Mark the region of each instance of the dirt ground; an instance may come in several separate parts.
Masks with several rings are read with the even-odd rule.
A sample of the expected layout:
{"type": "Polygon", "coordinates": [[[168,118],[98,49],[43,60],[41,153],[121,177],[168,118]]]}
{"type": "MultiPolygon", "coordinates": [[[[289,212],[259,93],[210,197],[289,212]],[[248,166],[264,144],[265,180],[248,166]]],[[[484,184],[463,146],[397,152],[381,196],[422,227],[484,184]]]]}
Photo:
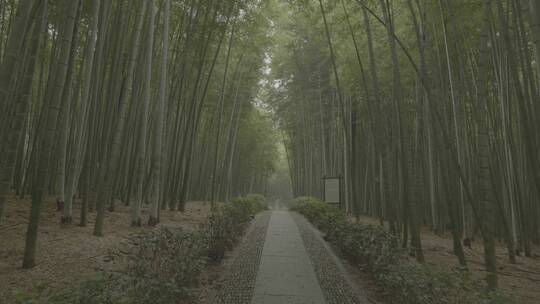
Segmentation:
{"type": "MultiPolygon", "coordinates": [[[[60,224],[61,213],[56,211],[56,203],[52,200],[47,202],[43,207],[39,231],[36,267],[30,270],[21,270],[24,247],[24,242],[30,207],[30,200],[16,200],[12,197],[7,204],[4,216],[0,225],[0,304],[13,303],[15,294],[32,289],[37,284],[45,284],[52,289],[64,288],[71,285],[76,285],[86,278],[91,277],[101,270],[116,271],[125,266],[126,258],[137,239],[141,234],[154,228],[146,226],[138,228],[130,227],[130,213],[128,208],[119,203],[114,213],[107,212],[104,232],[105,236],[100,238],[92,235],[94,220],[94,214],[90,215],[87,227],[77,227],[79,220],[80,204],[74,204],[74,214],[73,225],[65,226],[60,224]]],[[[209,205],[201,202],[189,202],[184,213],[166,211],[162,212],[160,225],[180,226],[186,229],[196,229],[205,219],[209,211],[209,205]]],[[[206,291],[217,275],[220,269],[221,265],[210,265],[206,273],[202,274],[202,298],[206,297],[206,291]]],[[[143,209],[143,218],[146,222],[148,218],[148,209],[143,209]]]]}
{"type": "MultiPolygon", "coordinates": [[[[94,215],[90,215],[87,228],[77,226],[79,219],[79,203],[74,204],[74,225],[64,227],[60,223],[60,213],[56,211],[56,205],[53,200],[46,203],[43,209],[40,225],[36,267],[30,270],[22,270],[21,266],[24,247],[24,239],[30,206],[29,200],[16,200],[12,197],[7,204],[5,213],[0,226],[0,304],[12,303],[17,293],[30,290],[37,284],[46,283],[52,290],[75,285],[103,270],[113,271],[121,269],[125,266],[126,258],[137,239],[141,234],[154,228],[146,226],[139,228],[130,227],[130,209],[118,204],[115,213],[107,213],[105,224],[105,236],[100,238],[92,236],[94,215]]],[[[516,296],[517,303],[530,304],[540,303],[540,247],[533,247],[533,258],[517,257],[517,264],[509,264],[504,246],[499,245],[497,249],[499,268],[499,279],[501,288],[516,296]]],[[[437,235],[426,229],[422,230],[422,239],[427,263],[445,264],[451,267],[457,265],[457,260],[452,251],[452,241],[449,235],[437,235]]],[[[201,202],[188,202],[185,213],[166,211],[162,212],[161,225],[181,226],[186,229],[196,229],[204,220],[209,211],[209,205],[201,202]]],[[[209,291],[219,278],[223,268],[223,264],[211,264],[201,278],[202,287],[200,297],[200,303],[207,303],[209,291]]],[[[470,269],[479,276],[484,276],[483,251],[481,241],[477,241],[472,244],[472,249],[464,248],[470,269]]],[[[358,282],[362,281],[371,301],[378,303],[376,287],[369,285],[369,279],[358,273],[353,273],[353,279],[358,282]]],[[[378,224],[376,220],[369,218],[361,218],[362,222],[378,224]]],[[[143,219],[148,219],[148,211],[143,208],[143,219]]],[[[351,272],[352,266],[346,265],[351,272]]],[[[229,256],[235,253],[230,251],[229,256]]]]}
{"type": "MultiPolygon", "coordinates": [[[[498,244],[497,250],[499,282],[500,288],[508,292],[516,299],[516,303],[523,304],[536,304],[540,303],[540,246],[533,246],[533,257],[529,258],[522,256],[516,256],[517,264],[510,264],[508,257],[507,252],[503,244],[498,244]]],[[[453,267],[458,265],[457,257],[453,254],[451,235],[438,235],[432,232],[426,226],[422,230],[422,243],[427,264],[428,263],[439,264],[444,264],[453,267]]],[[[472,248],[464,248],[469,270],[480,277],[485,275],[483,256],[483,248],[481,240],[477,240],[472,243],[472,248]]],[[[361,217],[360,222],[368,223],[378,225],[378,221],[372,218],[361,217]]]]}

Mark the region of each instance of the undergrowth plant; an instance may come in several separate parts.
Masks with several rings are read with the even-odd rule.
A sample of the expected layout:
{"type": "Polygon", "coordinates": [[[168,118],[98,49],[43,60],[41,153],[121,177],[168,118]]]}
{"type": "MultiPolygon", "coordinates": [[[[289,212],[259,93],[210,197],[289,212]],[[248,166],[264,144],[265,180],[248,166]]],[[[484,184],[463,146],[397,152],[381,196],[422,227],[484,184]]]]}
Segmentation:
{"type": "Polygon", "coordinates": [[[512,303],[510,297],[499,292],[489,292],[484,282],[473,278],[469,272],[431,264],[421,264],[410,258],[406,251],[399,245],[398,238],[382,227],[350,221],[344,212],[315,198],[307,197],[301,197],[294,200],[292,209],[302,214],[325,234],[325,238],[339,248],[355,265],[371,274],[386,300],[390,303],[403,304],[487,304],[512,303]]]}
{"type": "Polygon", "coordinates": [[[68,288],[56,291],[45,284],[38,284],[30,291],[17,294],[17,303],[26,304],[70,304],[74,303],[85,304],[146,304],[197,303],[199,278],[210,260],[219,262],[224,256],[226,250],[231,248],[244,232],[246,226],[257,213],[265,209],[263,196],[258,195],[249,195],[218,206],[209,215],[206,222],[195,232],[163,226],[156,230],[145,234],[138,243],[125,271],[118,273],[100,273],[93,278],[82,282],[77,288],[68,288]]]}

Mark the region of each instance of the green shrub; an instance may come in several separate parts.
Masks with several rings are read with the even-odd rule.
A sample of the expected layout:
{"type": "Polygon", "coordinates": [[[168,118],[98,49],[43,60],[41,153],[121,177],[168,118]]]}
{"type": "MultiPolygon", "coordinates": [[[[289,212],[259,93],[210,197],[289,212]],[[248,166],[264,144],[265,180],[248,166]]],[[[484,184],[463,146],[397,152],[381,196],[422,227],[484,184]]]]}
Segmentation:
{"type": "MultiPolygon", "coordinates": [[[[109,275],[99,274],[93,278],[83,281],[78,288],[73,286],[59,290],[51,289],[48,284],[39,283],[34,286],[30,292],[20,293],[16,295],[16,303],[21,304],[72,304],[76,303],[83,304],[127,304],[135,303],[130,295],[124,289],[119,287],[119,285],[124,276],[116,275],[109,275]]],[[[127,280],[123,280],[127,283],[123,285],[128,287],[127,280]]]]}
{"type": "Polygon", "coordinates": [[[179,303],[196,303],[199,284],[199,276],[206,266],[208,258],[215,260],[221,260],[224,256],[226,250],[231,248],[243,233],[248,222],[259,212],[265,209],[264,203],[265,199],[259,195],[250,195],[246,197],[237,198],[232,201],[214,209],[198,232],[189,232],[179,229],[162,228],[144,235],[135,249],[135,254],[130,257],[130,262],[125,272],[114,274],[102,273],[94,278],[82,282],[78,288],[68,288],[61,290],[54,290],[45,285],[36,285],[31,292],[17,294],[17,303],[24,304],[113,304],[154,303],[158,304],[179,303]]]}
{"type": "Polygon", "coordinates": [[[244,210],[248,213],[250,217],[252,217],[259,212],[268,209],[265,203],[266,199],[262,195],[258,194],[250,194],[244,197],[240,197],[233,199],[231,203],[234,205],[235,203],[239,207],[244,210]]]}
{"type": "Polygon", "coordinates": [[[224,206],[213,211],[209,217],[207,226],[206,227],[206,234],[209,246],[209,257],[212,259],[217,261],[223,258],[226,250],[231,247],[235,239],[235,236],[240,225],[238,221],[232,217],[236,213],[240,213],[239,208],[233,208],[230,206],[224,206]]]}
{"type": "Polygon", "coordinates": [[[124,274],[111,274],[99,273],[98,275],[91,279],[84,281],[80,284],[77,303],[82,304],[122,304],[133,303],[132,297],[132,293],[128,292],[132,278],[124,274]],[[124,285],[127,288],[123,288],[124,285]]]}
{"type": "Polygon", "coordinates": [[[199,275],[204,270],[206,263],[207,245],[203,236],[199,233],[185,232],[181,230],[175,231],[166,228],[162,228],[156,233],[149,234],[143,238],[130,264],[127,274],[131,279],[130,285],[133,292],[133,297],[139,303],[187,303],[195,299],[199,275]]]}
{"type": "Polygon", "coordinates": [[[49,285],[43,283],[39,283],[34,285],[31,291],[27,292],[21,292],[16,294],[16,303],[25,304],[63,304],[74,303],[77,301],[75,293],[68,289],[59,291],[56,291],[50,288],[49,285]]]}
{"type": "Polygon", "coordinates": [[[265,199],[259,195],[251,195],[251,196],[235,198],[229,203],[227,203],[212,211],[209,217],[206,229],[206,233],[208,238],[209,248],[209,257],[214,260],[221,260],[224,256],[226,250],[231,249],[234,244],[242,234],[246,225],[256,214],[264,209],[263,203],[265,199]]]}
{"type": "Polygon", "coordinates": [[[399,246],[398,238],[387,231],[383,227],[350,222],[342,211],[317,199],[308,197],[302,197],[294,200],[292,209],[302,214],[322,231],[326,234],[326,239],[334,244],[353,262],[359,267],[371,273],[376,283],[380,288],[388,302],[403,304],[485,304],[511,303],[509,298],[500,293],[488,292],[484,283],[471,277],[471,273],[428,264],[420,264],[409,258],[404,249],[399,246]]]}
{"type": "Polygon", "coordinates": [[[249,194],[245,196],[245,199],[247,199],[254,202],[259,204],[262,205],[265,203],[266,199],[263,195],[259,194],[249,194]]]}

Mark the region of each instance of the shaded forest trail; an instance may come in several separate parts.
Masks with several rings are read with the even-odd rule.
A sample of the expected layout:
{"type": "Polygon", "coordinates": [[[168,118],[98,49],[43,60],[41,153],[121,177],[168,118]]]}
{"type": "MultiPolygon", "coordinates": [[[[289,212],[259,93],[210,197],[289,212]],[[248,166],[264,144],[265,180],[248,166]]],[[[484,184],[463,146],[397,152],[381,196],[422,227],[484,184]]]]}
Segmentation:
{"type": "Polygon", "coordinates": [[[356,287],[348,283],[342,267],[366,273],[385,301],[402,304],[483,303],[539,302],[537,288],[540,258],[540,5],[537,0],[37,0],[0,0],[0,234],[1,282],[8,282],[6,293],[14,302],[31,302],[37,298],[53,304],[99,302],[186,303],[203,301],[209,273],[219,277],[223,261],[246,232],[252,246],[242,243],[239,250],[252,258],[238,265],[232,288],[241,302],[273,301],[354,302],[356,287]],[[138,238],[121,271],[94,271],[99,263],[90,253],[122,250],[114,242],[128,235],[138,238]],[[293,265],[281,276],[271,259],[281,248],[303,263],[282,259],[277,265],[293,265]],[[334,208],[327,204],[323,180],[334,180],[340,202],[334,208]],[[295,213],[275,209],[265,213],[265,197],[290,202],[295,213]],[[328,246],[335,247],[346,264],[335,258],[328,246]],[[54,282],[62,271],[69,278],[54,282]]]}
{"type": "Polygon", "coordinates": [[[214,303],[233,304],[275,304],[279,303],[296,304],[365,304],[370,303],[357,286],[352,287],[352,283],[339,259],[335,256],[322,238],[319,232],[300,216],[288,211],[279,200],[274,202],[268,211],[263,214],[254,223],[262,228],[252,230],[252,235],[248,235],[239,246],[241,252],[225,271],[224,280],[215,297],[214,303]],[[250,263],[253,267],[244,267],[250,263]]]}

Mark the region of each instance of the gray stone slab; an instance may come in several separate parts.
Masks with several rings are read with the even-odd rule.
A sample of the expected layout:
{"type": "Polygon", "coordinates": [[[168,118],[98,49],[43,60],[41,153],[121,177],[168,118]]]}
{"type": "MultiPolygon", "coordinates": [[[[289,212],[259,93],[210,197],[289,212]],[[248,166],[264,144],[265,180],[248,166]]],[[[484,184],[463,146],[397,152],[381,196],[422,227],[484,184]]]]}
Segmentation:
{"type": "Polygon", "coordinates": [[[285,256],[263,255],[259,269],[259,273],[266,275],[273,275],[278,276],[284,274],[292,273],[302,275],[309,275],[312,270],[313,272],[313,266],[309,260],[305,260],[305,258],[297,256],[293,257],[289,256],[285,256]]]}
{"type": "Polygon", "coordinates": [[[268,295],[262,294],[264,295],[255,295],[253,299],[253,303],[262,304],[319,304],[325,302],[320,302],[319,298],[308,297],[304,296],[279,295],[268,295]]]}
{"type": "Polygon", "coordinates": [[[298,227],[288,212],[279,210],[272,213],[268,227],[260,265],[257,276],[251,304],[271,304],[275,303],[284,304],[324,304],[325,300],[309,255],[304,246],[298,227]]]}
{"type": "MultiPolygon", "coordinates": [[[[265,249],[265,256],[275,256],[294,257],[305,258],[306,251],[302,243],[296,238],[287,237],[283,237],[281,241],[277,240],[271,241],[272,245],[267,246],[265,249]]],[[[268,237],[267,236],[267,241],[270,241],[268,237]]]]}
{"type": "Polygon", "coordinates": [[[268,276],[264,275],[259,277],[265,282],[262,284],[255,284],[255,294],[271,294],[284,295],[307,296],[316,295],[321,292],[316,278],[311,278],[308,276],[298,275],[287,273],[278,277],[274,276],[268,276]]]}

